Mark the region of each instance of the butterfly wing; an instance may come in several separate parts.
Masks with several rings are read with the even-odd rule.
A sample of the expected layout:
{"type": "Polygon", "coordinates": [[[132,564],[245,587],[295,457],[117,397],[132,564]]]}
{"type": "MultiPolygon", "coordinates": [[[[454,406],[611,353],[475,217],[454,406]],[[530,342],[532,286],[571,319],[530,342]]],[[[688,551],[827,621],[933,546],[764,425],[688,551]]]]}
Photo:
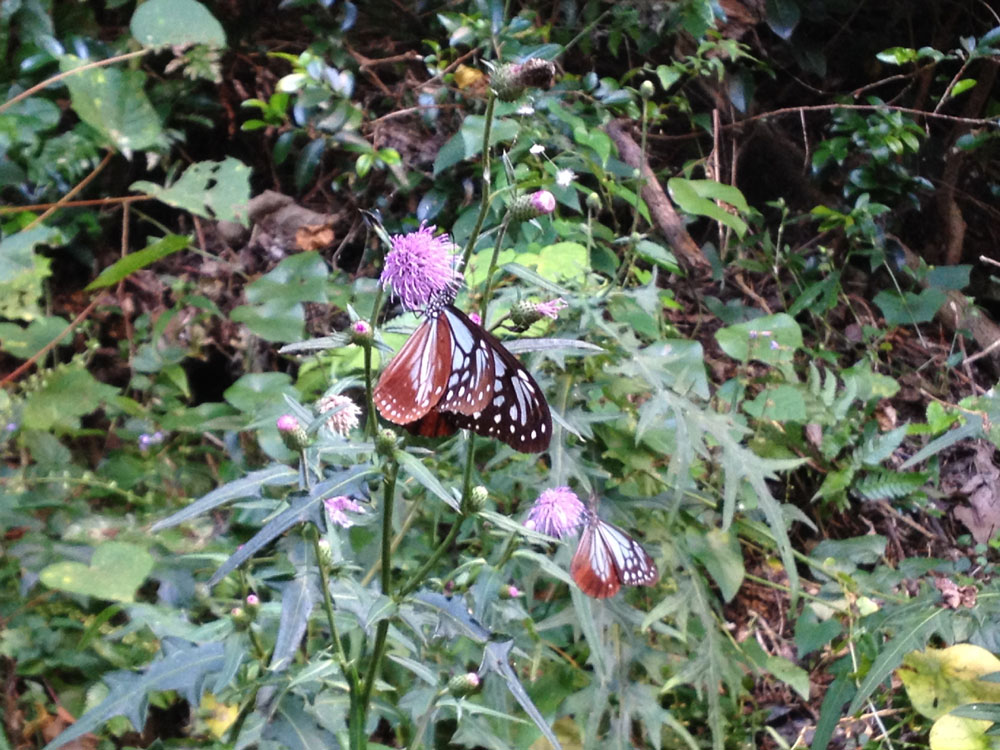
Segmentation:
{"type": "Polygon", "coordinates": [[[607,598],[617,593],[621,586],[617,570],[613,564],[611,554],[598,532],[600,520],[593,514],[581,534],[577,549],[571,561],[570,572],[573,579],[584,594],[596,598],[607,598]]]}
{"type": "Polygon", "coordinates": [[[491,355],[493,375],[492,399],[480,411],[470,414],[449,414],[448,419],[458,427],[471,430],[477,434],[498,439],[521,452],[541,452],[547,448],[551,439],[552,423],[550,410],[540,387],[519,361],[505,348],[501,342],[485,330],[479,329],[491,355]]]}
{"type": "Polygon", "coordinates": [[[607,598],[618,592],[622,584],[634,586],[655,584],[659,579],[658,570],[653,560],[642,546],[626,532],[591,513],[571,563],[570,571],[574,580],[584,593],[595,598],[607,598]]]}
{"type": "Polygon", "coordinates": [[[409,432],[420,437],[431,438],[441,438],[451,436],[457,432],[458,427],[451,422],[448,414],[435,407],[418,420],[404,425],[409,432]]]}
{"type": "Polygon", "coordinates": [[[373,399],[377,409],[384,418],[396,424],[406,424],[418,420],[430,411],[440,400],[448,383],[452,359],[450,330],[439,312],[427,317],[405,343],[385,368],[373,393],[373,399]]]}
{"type": "Polygon", "coordinates": [[[451,353],[450,372],[444,393],[437,405],[438,410],[468,415],[481,411],[489,402],[493,394],[494,380],[494,359],[491,354],[488,338],[492,338],[483,328],[469,319],[464,313],[449,304],[443,308],[440,314],[447,326],[451,339],[451,353]]]}

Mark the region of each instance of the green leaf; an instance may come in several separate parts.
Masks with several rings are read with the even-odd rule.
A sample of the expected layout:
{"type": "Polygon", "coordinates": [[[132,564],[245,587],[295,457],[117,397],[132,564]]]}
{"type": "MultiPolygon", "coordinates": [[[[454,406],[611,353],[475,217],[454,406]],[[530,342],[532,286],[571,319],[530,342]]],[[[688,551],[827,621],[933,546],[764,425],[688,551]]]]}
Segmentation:
{"type": "Polygon", "coordinates": [[[132,602],[136,591],[153,568],[153,558],[143,547],[123,542],[112,541],[102,544],[95,549],[89,565],[73,561],[58,562],[48,566],[40,572],[40,580],[48,587],[74,594],[79,594],[112,601],[132,602]]]}
{"type": "Polygon", "coordinates": [[[780,422],[806,422],[806,410],[804,397],[800,389],[790,384],[783,384],[775,387],[762,390],[754,400],[743,404],[743,408],[746,413],[758,419],[773,420],[780,422]]]}
{"type": "Polygon", "coordinates": [[[714,201],[722,201],[731,205],[743,212],[747,212],[749,208],[741,192],[736,188],[711,180],[689,180],[682,178],[671,178],[668,182],[668,188],[672,198],[679,208],[690,214],[705,216],[733,229],[741,239],[748,230],[746,221],[728,212],[714,201]]]}
{"type": "Polygon", "coordinates": [[[205,218],[247,223],[247,208],[250,199],[249,168],[237,159],[230,157],[221,162],[205,161],[195,163],[188,167],[178,180],[167,188],[148,181],[137,181],[130,186],[130,190],[145,192],[165,203],[205,218]]]}
{"type": "Polygon", "coordinates": [[[205,44],[212,47],[224,47],[226,43],[225,33],[220,23],[205,6],[195,0],[148,0],[137,8],[131,20],[130,29],[133,36],[144,46],[153,47],[195,44],[205,44]]]}
{"type": "Polygon", "coordinates": [[[38,245],[61,245],[63,241],[62,233],[56,229],[41,225],[0,239],[0,316],[9,320],[31,321],[43,313],[38,303],[43,294],[43,282],[51,273],[49,259],[35,252],[38,245]]]}
{"type": "MultiPolygon", "coordinates": [[[[72,108],[83,121],[102,134],[108,143],[127,155],[159,145],[163,139],[160,119],[143,90],[147,76],[139,70],[123,70],[111,67],[100,67],[82,71],[68,76],[65,80],[70,93],[72,108]]],[[[68,54],[60,59],[60,67],[63,72],[69,72],[86,62],[68,54]]]]}
{"type": "Polygon", "coordinates": [[[741,362],[747,362],[752,359],[771,364],[791,362],[795,353],[802,346],[802,336],[800,327],[792,317],[783,313],[761,317],[747,322],[723,328],[716,332],[716,339],[719,345],[727,355],[741,362]]]}
{"type": "Polygon", "coordinates": [[[586,247],[576,242],[566,241],[546,246],[539,251],[539,259],[537,267],[537,272],[541,277],[556,282],[583,278],[589,270],[588,256],[586,247]]]}
{"type": "Polygon", "coordinates": [[[744,580],[745,570],[742,552],[737,535],[731,532],[714,528],[705,533],[687,532],[686,536],[690,552],[705,568],[719,587],[724,600],[729,603],[735,596],[744,580]]]}
{"type": "MultiPolygon", "coordinates": [[[[481,153],[485,127],[485,117],[480,115],[470,115],[465,118],[460,129],[440,150],[435,160],[433,174],[436,178],[444,170],[466,159],[481,153]]],[[[494,119],[490,135],[490,145],[514,139],[520,133],[520,126],[516,121],[507,119],[494,119]]]]}
{"type": "Polygon", "coordinates": [[[45,746],[44,750],[54,750],[97,729],[106,721],[117,716],[126,716],[134,727],[144,727],[148,693],[156,691],[177,690],[193,706],[199,705],[205,681],[208,675],[221,669],[225,660],[223,644],[218,642],[195,645],[181,642],[173,638],[165,638],[162,643],[164,658],[154,663],[141,675],[125,672],[107,674],[104,679],[111,689],[108,697],[96,707],[88,711],[66,730],[45,746]]]}
{"type": "Polygon", "coordinates": [[[310,615],[317,601],[322,599],[318,579],[318,574],[315,569],[309,570],[303,566],[298,568],[295,579],[281,587],[281,615],[268,669],[272,672],[281,672],[290,665],[305,633],[310,615]]]}
{"type": "Polygon", "coordinates": [[[61,431],[79,429],[79,418],[93,412],[119,395],[117,389],[99,382],[81,365],[73,364],[60,367],[48,373],[41,387],[31,392],[25,401],[22,416],[24,428],[41,431],[61,431]]]}
{"type": "Polygon", "coordinates": [[[960,79],[953,87],[950,94],[951,98],[957,97],[966,91],[976,86],[977,82],[975,79],[960,79]]]}
{"type": "Polygon", "coordinates": [[[766,20],[769,27],[780,37],[785,40],[790,39],[801,17],[801,12],[796,0],[766,0],[766,20]]]}
{"type": "Polygon", "coordinates": [[[676,273],[683,274],[683,270],[678,263],[675,255],[666,248],[659,244],[648,240],[642,240],[635,246],[635,252],[639,257],[648,262],[666,270],[671,273],[676,273]]]}
{"type": "Polygon", "coordinates": [[[972,266],[968,264],[963,265],[941,266],[932,267],[928,272],[926,279],[927,284],[932,287],[946,291],[959,291],[969,285],[972,266]]]}
{"type": "Polygon", "coordinates": [[[341,747],[334,736],[319,726],[316,719],[306,711],[301,698],[293,694],[282,699],[276,708],[273,720],[268,723],[262,734],[268,745],[283,748],[283,750],[317,750],[341,747]]]}
{"type": "Polygon", "coordinates": [[[460,503],[440,482],[422,462],[410,454],[398,449],[394,454],[396,460],[401,468],[421,485],[456,511],[460,512],[460,503]]]}
{"type": "Polygon", "coordinates": [[[315,252],[302,252],[285,258],[273,270],[246,287],[246,298],[251,304],[237,307],[229,314],[232,320],[245,324],[252,331],[266,340],[281,342],[302,340],[305,336],[305,313],[304,302],[327,303],[326,293],[329,270],[321,255],[315,252]]]}
{"type": "Polygon", "coordinates": [[[85,288],[85,292],[106,287],[117,283],[136,271],[141,269],[190,245],[190,237],[178,235],[169,235],[139,251],[127,255],[102,271],[97,278],[85,288]]]}
{"type": "Polygon", "coordinates": [[[876,294],[873,301],[881,309],[887,325],[893,326],[912,325],[933,320],[934,316],[947,301],[947,296],[944,291],[934,288],[925,288],[919,294],[907,291],[900,295],[894,291],[884,290],[876,294]]]}
{"type": "Polygon", "coordinates": [[[31,322],[26,328],[14,323],[0,323],[0,348],[12,356],[22,359],[29,359],[51,343],[61,340],[71,332],[67,330],[69,323],[64,319],[57,316],[39,318],[31,322]]]}
{"type": "Polygon", "coordinates": [[[903,65],[917,60],[918,55],[916,50],[912,48],[897,47],[892,47],[876,54],[876,58],[880,61],[888,64],[903,65]]]}

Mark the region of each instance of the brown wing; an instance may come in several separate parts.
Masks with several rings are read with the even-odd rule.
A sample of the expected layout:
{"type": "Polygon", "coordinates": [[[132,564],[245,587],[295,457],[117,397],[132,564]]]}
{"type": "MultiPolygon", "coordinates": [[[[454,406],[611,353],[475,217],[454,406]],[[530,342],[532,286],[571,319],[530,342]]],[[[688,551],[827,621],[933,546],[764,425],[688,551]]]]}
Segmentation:
{"type": "Polygon", "coordinates": [[[410,433],[421,437],[432,438],[439,438],[451,436],[459,429],[449,421],[448,415],[440,411],[437,406],[419,419],[404,426],[410,433]]]}
{"type": "Polygon", "coordinates": [[[397,424],[406,424],[418,420],[430,411],[441,399],[449,378],[451,367],[451,337],[447,326],[441,319],[440,313],[425,319],[385,368],[373,393],[373,397],[377,410],[385,419],[397,424]]]}
{"type": "Polygon", "coordinates": [[[570,572],[573,579],[584,594],[596,598],[608,598],[620,591],[621,583],[610,552],[597,532],[599,519],[593,514],[581,534],[577,549],[571,561],[570,572]]]}
{"type": "Polygon", "coordinates": [[[489,403],[493,394],[494,380],[494,363],[489,344],[490,334],[455,307],[449,305],[442,308],[440,314],[449,329],[451,355],[449,376],[445,391],[437,405],[438,409],[449,412],[470,415],[480,411],[489,403]]]}

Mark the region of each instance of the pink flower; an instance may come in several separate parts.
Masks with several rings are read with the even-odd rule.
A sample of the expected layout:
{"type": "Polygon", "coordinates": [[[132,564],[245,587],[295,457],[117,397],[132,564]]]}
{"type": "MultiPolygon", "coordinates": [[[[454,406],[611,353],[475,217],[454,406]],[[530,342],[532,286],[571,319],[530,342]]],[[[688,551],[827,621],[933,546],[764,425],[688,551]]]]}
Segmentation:
{"type": "Polygon", "coordinates": [[[246,598],[246,604],[253,607],[255,606],[259,606],[260,601],[258,596],[254,593],[250,593],[246,598]]]}
{"type": "Polygon", "coordinates": [[[469,312],[468,316],[471,321],[478,325],[482,324],[481,318],[479,314],[474,312],[469,312]]]}
{"type": "Polygon", "coordinates": [[[543,303],[537,303],[535,306],[535,311],[542,316],[548,317],[554,320],[558,318],[559,311],[568,305],[562,298],[556,298],[543,303]]]}
{"type": "Polygon", "coordinates": [[[391,284],[394,296],[401,300],[404,307],[409,310],[420,310],[440,298],[452,295],[459,282],[455,266],[455,246],[446,235],[433,236],[434,227],[421,224],[420,230],[403,235],[397,235],[392,238],[392,248],[386,258],[380,281],[384,285],[391,284]]]}
{"type": "Polygon", "coordinates": [[[340,394],[333,394],[320,399],[317,405],[319,410],[322,414],[331,413],[326,422],[327,427],[336,434],[345,436],[353,429],[358,426],[361,410],[350,397],[340,394]]]}
{"type": "Polygon", "coordinates": [[[368,335],[371,331],[370,327],[366,321],[362,320],[357,320],[353,325],[353,330],[355,334],[362,335],[368,335]]]}
{"type": "Polygon", "coordinates": [[[279,431],[289,433],[299,429],[299,422],[295,416],[288,414],[284,414],[277,419],[277,427],[279,431]]]}
{"type": "Polygon", "coordinates": [[[539,190],[530,196],[531,203],[540,216],[554,212],[556,204],[556,200],[553,194],[546,190],[539,190]]]}
{"type": "Polygon", "coordinates": [[[345,510],[357,513],[365,513],[364,509],[359,505],[348,497],[344,496],[339,496],[324,500],[324,504],[329,521],[344,528],[348,528],[354,525],[354,522],[346,515],[345,510]]]}
{"type": "Polygon", "coordinates": [[[543,491],[530,509],[528,518],[524,525],[530,529],[535,529],[542,533],[559,538],[569,535],[580,525],[586,507],[569,487],[564,486],[543,491]]]}

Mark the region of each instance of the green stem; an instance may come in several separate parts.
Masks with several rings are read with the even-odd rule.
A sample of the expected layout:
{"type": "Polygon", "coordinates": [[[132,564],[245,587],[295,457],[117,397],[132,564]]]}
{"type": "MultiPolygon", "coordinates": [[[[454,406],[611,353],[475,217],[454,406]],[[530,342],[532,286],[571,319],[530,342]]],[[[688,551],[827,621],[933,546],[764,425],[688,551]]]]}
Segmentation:
{"type": "Polygon", "coordinates": [[[486,110],[482,151],[483,157],[483,175],[482,196],[480,210],[474,227],[470,235],[463,253],[461,269],[464,270],[467,266],[485,219],[491,199],[491,164],[490,141],[495,103],[495,96],[490,92],[486,110]]]}
{"type": "MultiPolygon", "coordinates": [[[[395,460],[390,460],[386,470],[383,506],[381,552],[381,578],[382,594],[392,597],[391,582],[392,519],[396,481],[398,473],[398,465],[395,460]]],[[[381,661],[384,654],[389,620],[385,618],[378,623],[375,642],[360,697],[362,717],[366,718],[371,693],[379,672],[381,661]]]]}
{"type": "Polygon", "coordinates": [[[641,191],[645,181],[642,172],[642,167],[646,162],[647,135],[648,129],[648,100],[643,97],[642,104],[640,158],[635,191],[635,203],[627,253],[627,263],[623,263],[623,274],[619,282],[624,288],[631,276],[636,256],[636,244],[634,239],[638,226],[641,199],[641,191]]]}
{"type": "MultiPolygon", "coordinates": [[[[377,426],[377,420],[373,397],[372,354],[372,346],[370,341],[364,346],[364,362],[366,401],[368,413],[365,432],[367,437],[371,439],[375,437],[377,426]]],[[[376,295],[369,324],[370,331],[375,331],[383,294],[383,287],[379,284],[376,295]]]]}
{"type": "Polygon", "coordinates": [[[324,598],[324,606],[332,638],[341,668],[352,692],[356,692],[358,688],[358,675],[356,667],[348,661],[341,637],[336,624],[332,598],[330,592],[330,585],[328,573],[326,566],[323,562],[319,540],[319,533],[311,534],[314,554],[316,558],[321,580],[321,584],[324,598]]]}
{"type": "Polygon", "coordinates": [[[483,296],[480,302],[480,316],[483,326],[487,326],[487,308],[492,292],[492,282],[496,267],[501,246],[510,222],[510,217],[508,213],[503,219],[494,247],[485,283],[486,284],[483,296]]]}
{"type": "Polygon", "coordinates": [[[472,469],[474,461],[474,445],[475,435],[470,433],[463,482],[463,494],[461,504],[463,515],[455,520],[446,536],[424,563],[399,590],[398,595],[401,598],[406,596],[417,588],[424,580],[427,574],[453,545],[458,536],[467,511],[472,489],[472,469]]]}

